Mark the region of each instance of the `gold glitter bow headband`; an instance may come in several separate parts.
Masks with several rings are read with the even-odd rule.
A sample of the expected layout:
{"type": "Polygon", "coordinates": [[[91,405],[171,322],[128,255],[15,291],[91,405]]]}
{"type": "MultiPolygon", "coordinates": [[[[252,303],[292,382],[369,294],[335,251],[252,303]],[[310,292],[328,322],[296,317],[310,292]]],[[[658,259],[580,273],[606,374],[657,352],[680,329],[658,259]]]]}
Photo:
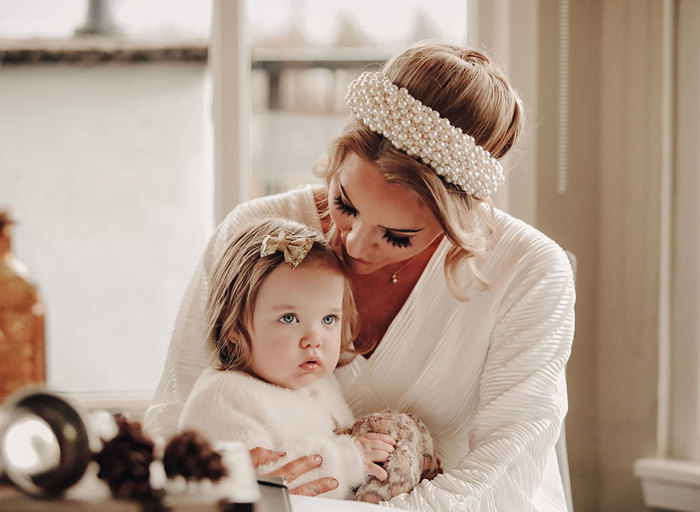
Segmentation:
{"type": "Polygon", "coordinates": [[[278,231],[268,235],[263,239],[260,256],[262,257],[270,255],[276,252],[283,252],[285,261],[294,269],[301,263],[308,253],[314,242],[314,238],[301,238],[291,241],[287,239],[284,231],[278,231]]]}

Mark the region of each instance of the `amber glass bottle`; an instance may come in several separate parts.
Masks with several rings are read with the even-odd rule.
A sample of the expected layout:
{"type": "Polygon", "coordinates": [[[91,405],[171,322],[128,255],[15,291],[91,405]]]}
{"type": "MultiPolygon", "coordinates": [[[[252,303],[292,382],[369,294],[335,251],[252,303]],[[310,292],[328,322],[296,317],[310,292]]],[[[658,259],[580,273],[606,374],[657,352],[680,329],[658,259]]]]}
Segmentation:
{"type": "Polygon", "coordinates": [[[27,269],[11,252],[11,227],[13,222],[8,212],[0,209],[0,402],[4,401],[7,396],[19,388],[28,384],[45,382],[44,308],[36,286],[27,269]]]}

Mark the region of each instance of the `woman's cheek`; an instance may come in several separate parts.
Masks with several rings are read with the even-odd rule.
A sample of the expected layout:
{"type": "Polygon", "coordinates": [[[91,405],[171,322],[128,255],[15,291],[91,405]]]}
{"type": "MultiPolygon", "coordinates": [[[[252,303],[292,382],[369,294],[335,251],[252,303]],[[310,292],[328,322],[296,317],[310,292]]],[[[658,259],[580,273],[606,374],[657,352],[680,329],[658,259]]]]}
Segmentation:
{"type": "Polygon", "coordinates": [[[343,215],[336,210],[338,209],[333,209],[330,213],[331,219],[333,223],[341,233],[343,233],[349,230],[351,226],[351,220],[347,216],[343,215]]]}

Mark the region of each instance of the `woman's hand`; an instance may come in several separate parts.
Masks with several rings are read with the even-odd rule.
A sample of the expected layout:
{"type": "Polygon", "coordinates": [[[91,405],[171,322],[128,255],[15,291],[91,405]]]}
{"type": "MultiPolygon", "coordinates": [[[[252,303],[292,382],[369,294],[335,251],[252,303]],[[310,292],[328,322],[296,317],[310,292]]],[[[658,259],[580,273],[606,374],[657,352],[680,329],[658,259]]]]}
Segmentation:
{"type": "MultiPolygon", "coordinates": [[[[292,461],[271,473],[267,476],[279,476],[284,477],[287,482],[292,482],[299,477],[309,471],[320,466],[323,461],[321,455],[309,455],[292,461]]],[[[315,496],[335,489],[338,485],[338,480],[330,477],[315,480],[289,490],[291,494],[310,496],[315,496]]],[[[257,447],[250,450],[250,454],[253,465],[256,467],[262,464],[274,462],[280,460],[286,453],[273,451],[261,447],[257,447]]]]}
{"type": "Polygon", "coordinates": [[[360,444],[367,460],[366,468],[369,475],[373,476],[383,482],[388,476],[387,472],[380,466],[376,462],[382,463],[387,461],[390,454],[394,451],[396,443],[394,439],[387,435],[375,433],[366,433],[355,437],[356,441],[360,444]]]}

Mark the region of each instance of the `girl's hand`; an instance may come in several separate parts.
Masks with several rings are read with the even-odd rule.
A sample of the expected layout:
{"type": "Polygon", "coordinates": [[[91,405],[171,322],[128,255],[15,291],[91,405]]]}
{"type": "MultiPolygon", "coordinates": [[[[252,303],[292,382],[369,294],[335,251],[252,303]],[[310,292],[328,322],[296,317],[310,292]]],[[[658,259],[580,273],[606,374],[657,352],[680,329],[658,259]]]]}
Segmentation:
{"type": "MultiPolygon", "coordinates": [[[[320,455],[312,455],[301,457],[285,465],[266,476],[283,476],[287,482],[292,482],[299,477],[309,471],[322,465],[322,459],[320,455]]],[[[338,485],[338,481],[330,477],[325,477],[302,485],[289,490],[291,494],[310,496],[315,496],[335,489],[338,485]]],[[[253,465],[256,467],[262,464],[279,461],[286,453],[273,451],[261,447],[257,447],[250,450],[250,454],[253,465]]]]}
{"type": "Polygon", "coordinates": [[[396,443],[394,439],[387,435],[375,433],[366,433],[355,437],[356,441],[360,444],[364,453],[365,457],[368,461],[366,467],[368,474],[382,481],[386,480],[388,474],[377,462],[382,463],[387,461],[390,454],[394,451],[396,443]]]}

